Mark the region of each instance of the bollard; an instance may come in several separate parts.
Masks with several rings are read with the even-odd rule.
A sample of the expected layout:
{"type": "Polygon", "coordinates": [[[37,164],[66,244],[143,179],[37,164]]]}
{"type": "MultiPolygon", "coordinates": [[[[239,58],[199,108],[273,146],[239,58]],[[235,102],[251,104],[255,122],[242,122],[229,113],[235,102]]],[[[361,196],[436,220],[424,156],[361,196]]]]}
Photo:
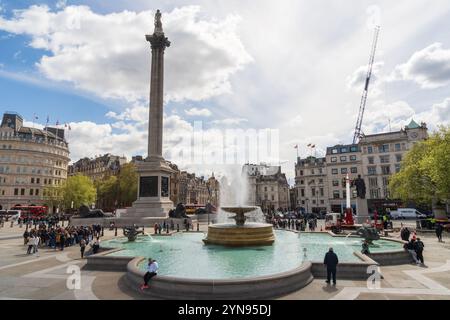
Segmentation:
{"type": "Polygon", "coordinates": [[[104,229],[102,226],[101,233],[102,238],[104,235],[104,229]]]}
{"type": "Polygon", "coordinates": [[[117,237],[117,226],[115,229],[115,237],[117,237]]]}
{"type": "Polygon", "coordinates": [[[199,223],[197,223],[197,232],[199,232],[199,223]]]}
{"type": "Polygon", "coordinates": [[[166,230],[166,234],[169,234],[169,227],[167,226],[166,230]]]}
{"type": "Polygon", "coordinates": [[[10,227],[13,228],[14,221],[12,219],[11,222],[10,227]]]}

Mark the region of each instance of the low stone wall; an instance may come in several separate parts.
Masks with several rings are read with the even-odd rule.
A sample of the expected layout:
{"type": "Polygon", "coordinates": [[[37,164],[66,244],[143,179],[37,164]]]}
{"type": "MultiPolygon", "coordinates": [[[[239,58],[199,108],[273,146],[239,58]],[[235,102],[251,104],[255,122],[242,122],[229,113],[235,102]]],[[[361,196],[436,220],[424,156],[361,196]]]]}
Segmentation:
{"type": "MultiPolygon", "coordinates": [[[[120,228],[132,226],[134,224],[140,227],[144,226],[147,229],[153,229],[155,223],[163,224],[164,221],[168,222],[173,221],[176,229],[178,223],[180,227],[180,230],[184,230],[184,219],[175,219],[169,218],[165,219],[159,218],[151,218],[138,220],[133,218],[119,217],[110,217],[106,218],[70,218],[70,225],[75,226],[85,226],[100,225],[105,228],[109,228],[112,221],[115,225],[115,227],[120,228]]],[[[195,229],[197,221],[194,217],[190,222],[194,224],[195,229]]]]}
{"type": "Polygon", "coordinates": [[[87,261],[86,265],[82,268],[85,270],[97,270],[106,271],[127,272],[127,266],[130,261],[134,259],[134,257],[125,257],[109,256],[109,254],[122,250],[123,249],[116,249],[102,248],[100,253],[92,255],[86,257],[87,261]]]}
{"type": "Polygon", "coordinates": [[[293,270],[286,272],[270,276],[250,278],[239,280],[204,280],[186,279],[163,276],[157,276],[151,279],[151,288],[143,291],[140,290],[145,272],[138,268],[139,263],[145,258],[136,258],[129,262],[126,279],[129,286],[134,290],[154,298],[180,300],[199,300],[203,299],[214,300],[240,299],[244,300],[251,299],[270,299],[286,295],[296,291],[308,285],[313,280],[313,276],[311,272],[312,264],[308,262],[293,270]]]}
{"type": "MultiPolygon", "coordinates": [[[[367,271],[370,266],[376,266],[379,264],[370,258],[357,252],[353,253],[361,260],[358,262],[343,262],[338,264],[337,269],[337,275],[338,279],[353,280],[363,280],[368,279],[369,275],[367,271]]],[[[323,279],[327,277],[326,266],[321,262],[312,262],[312,273],[315,278],[319,278],[323,279]]]]}

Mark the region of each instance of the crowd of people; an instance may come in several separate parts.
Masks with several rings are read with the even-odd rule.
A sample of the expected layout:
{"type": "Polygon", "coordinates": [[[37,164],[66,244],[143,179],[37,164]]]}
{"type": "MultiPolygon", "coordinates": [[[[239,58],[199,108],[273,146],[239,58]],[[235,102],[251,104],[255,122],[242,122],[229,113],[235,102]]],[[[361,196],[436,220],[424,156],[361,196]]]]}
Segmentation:
{"type": "Polygon", "coordinates": [[[419,265],[425,266],[424,260],[423,253],[425,246],[421,239],[417,237],[415,232],[411,232],[408,227],[405,227],[401,229],[400,236],[402,240],[406,242],[404,246],[404,249],[408,251],[416,264],[419,265]]]}
{"type": "Polygon", "coordinates": [[[268,222],[270,223],[275,227],[273,228],[285,229],[289,229],[299,231],[307,231],[308,227],[308,231],[312,232],[316,231],[318,223],[317,222],[317,218],[315,217],[311,218],[303,217],[304,218],[294,219],[281,219],[273,218],[268,222]]]}
{"type": "Polygon", "coordinates": [[[76,226],[63,227],[58,224],[46,223],[42,222],[29,228],[27,227],[23,234],[24,243],[27,247],[27,254],[38,254],[39,248],[46,248],[63,251],[67,247],[76,246],[80,246],[81,257],[84,258],[84,256],[87,245],[91,246],[93,254],[96,254],[100,248],[100,238],[102,235],[102,226],[96,225],[85,227],[74,227],[76,226]]]}

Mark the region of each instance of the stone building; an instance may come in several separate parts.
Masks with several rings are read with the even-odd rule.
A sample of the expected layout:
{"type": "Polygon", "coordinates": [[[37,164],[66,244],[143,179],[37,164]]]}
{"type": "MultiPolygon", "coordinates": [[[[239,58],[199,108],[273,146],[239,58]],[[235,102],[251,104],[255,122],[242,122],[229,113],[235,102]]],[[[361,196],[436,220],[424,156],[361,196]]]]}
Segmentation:
{"type": "Polygon", "coordinates": [[[328,210],[329,198],[328,180],[326,162],[326,158],[317,158],[312,156],[305,159],[298,158],[295,168],[295,194],[297,201],[295,208],[307,212],[312,212],[316,213],[325,212],[328,210]]]}
{"type": "Polygon", "coordinates": [[[177,203],[182,203],[186,205],[200,205],[202,206],[210,203],[217,208],[220,204],[220,185],[218,181],[213,174],[210,178],[206,179],[202,176],[198,177],[193,173],[189,173],[185,171],[181,171],[179,177],[179,195],[177,203]]]}
{"type": "Polygon", "coordinates": [[[406,152],[408,152],[414,144],[428,138],[428,131],[425,123],[417,124],[413,119],[409,125],[399,131],[370,135],[366,135],[362,137],[359,144],[362,152],[362,165],[363,175],[366,185],[366,197],[368,201],[369,210],[374,209],[381,210],[398,206],[401,202],[391,199],[388,188],[389,178],[401,169],[401,163],[406,152]]]}
{"type": "MultiPolygon", "coordinates": [[[[333,212],[344,212],[346,208],[346,185],[345,180],[347,173],[351,180],[356,179],[358,176],[363,174],[362,170],[360,146],[351,144],[350,145],[338,145],[327,148],[326,158],[327,176],[327,185],[329,202],[327,206],[327,210],[333,212]]],[[[356,210],[356,201],[352,193],[351,198],[351,204],[353,209],[356,210]]]]}
{"type": "Polygon", "coordinates": [[[85,158],[81,159],[69,166],[69,176],[80,174],[90,177],[94,181],[100,181],[108,178],[111,176],[117,176],[120,171],[121,166],[127,163],[126,157],[122,157],[109,154],[105,154],[105,155],[93,158],[85,158]]]}
{"type": "Polygon", "coordinates": [[[52,187],[62,185],[67,178],[67,171],[69,160],[69,149],[64,134],[64,129],[47,127],[42,130],[23,126],[23,119],[19,114],[12,112],[5,112],[0,128],[0,209],[8,209],[16,205],[48,205],[50,213],[56,212],[57,208],[52,206],[47,195],[52,187]]]}
{"type": "Polygon", "coordinates": [[[248,187],[247,201],[248,205],[261,207],[264,212],[273,212],[277,210],[288,210],[290,206],[289,193],[289,185],[285,174],[281,172],[281,166],[275,166],[246,164],[243,168],[243,175],[247,175],[248,187]]]}

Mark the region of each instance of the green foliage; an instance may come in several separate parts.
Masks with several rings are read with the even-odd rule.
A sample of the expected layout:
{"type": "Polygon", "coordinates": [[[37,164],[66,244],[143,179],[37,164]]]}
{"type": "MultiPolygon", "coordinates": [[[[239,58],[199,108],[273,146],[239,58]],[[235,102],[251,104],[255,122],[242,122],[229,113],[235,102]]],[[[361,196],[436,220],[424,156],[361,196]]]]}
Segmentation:
{"type": "Polygon", "coordinates": [[[97,193],[98,201],[98,207],[105,209],[110,209],[115,207],[118,196],[118,180],[116,176],[111,176],[104,180],[96,182],[97,193]]]}
{"type": "Polygon", "coordinates": [[[127,206],[131,206],[133,202],[137,200],[138,177],[135,165],[131,163],[123,165],[118,176],[118,201],[120,206],[123,207],[127,206]]]}
{"type": "Polygon", "coordinates": [[[79,208],[82,205],[90,205],[95,202],[96,198],[96,189],[91,179],[85,176],[81,175],[75,175],[68,178],[66,182],[63,186],[59,188],[59,195],[62,199],[63,207],[67,209],[71,208],[72,201],[75,209],[79,208]]]}
{"type": "Polygon", "coordinates": [[[408,152],[403,161],[401,171],[393,176],[390,181],[389,188],[393,196],[402,199],[406,201],[413,200],[423,203],[438,202],[447,202],[450,198],[450,127],[441,127],[438,131],[432,134],[428,140],[420,142],[414,145],[412,149],[408,152]]]}

